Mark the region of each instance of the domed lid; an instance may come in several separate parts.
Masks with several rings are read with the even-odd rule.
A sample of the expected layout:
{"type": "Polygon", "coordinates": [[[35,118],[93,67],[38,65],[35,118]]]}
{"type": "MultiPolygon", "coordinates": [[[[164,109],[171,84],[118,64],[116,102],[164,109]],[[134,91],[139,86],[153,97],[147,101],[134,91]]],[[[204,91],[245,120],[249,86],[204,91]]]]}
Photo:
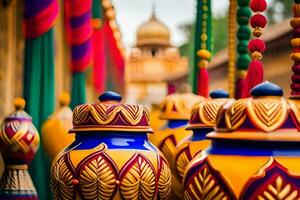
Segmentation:
{"type": "Polygon", "coordinates": [[[229,99],[229,94],[225,91],[221,89],[217,89],[219,90],[215,90],[210,93],[210,98],[208,98],[194,105],[191,112],[191,117],[189,121],[189,125],[187,129],[193,130],[191,129],[206,128],[211,128],[215,126],[216,118],[218,112],[222,105],[234,101],[231,99],[229,99]]]}
{"type": "Polygon", "coordinates": [[[196,95],[192,93],[174,93],[164,98],[160,106],[161,110],[160,117],[161,119],[172,120],[189,120],[190,116],[191,109],[194,104],[204,99],[203,97],[196,95]]]}
{"type": "Polygon", "coordinates": [[[26,112],[24,110],[26,103],[24,99],[22,98],[15,98],[13,103],[15,108],[15,111],[9,115],[5,118],[4,124],[9,121],[15,120],[20,122],[21,123],[25,121],[28,122],[32,122],[32,119],[30,115],[26,112]]]}
{"type": "Polygon", "coordinates": [[[73,128],[69,132],[96,131],[117,131],[140,132],[153,132],[149,125],[150,121],[148,108],[147,109],[141,105],[125,104],[121,103],[121,96],[116,93],[108,91],[99,96],[99,102],[91,104],[86,104],[80,105],[75,108],[73,112],[73,128]]]}
{"type": "Polygon", "coordinates": [[[153,13],[150,19],[139,27],[137,31],[137,46],[148,45],[162,45],[169,46],[170,44],[170,33],[169,29],[164,23],[157,19],[154,12],[153,13]]]}
{"type": "Polygon", "coordinates": [[[43,127],[50,127],[47,129],[42,128],[42,132],[49,131],[53,132],[53,128],[56,129],[54,128],[56,127],[52,127],[57,125],[57,123],[53,123],[53,119],[55,121],[59,121],[60,123],[65,129],[67,132],[71,127],[72,129],[72,121],[73,113],[70,107],[69,108],[70,100],[70,94],[64,91],[60,94],[59,99],[59,105],[60,105],[56,111],[55,111],[50,115],[48,120],[47,120],[43,123],[43,127]]]}
{"type": "Polygon", "coordinates": [[[216,131],[207,135],[209,138],[216,139],[254,140],[277,141],[300,141],[300,136],[298,131],[300,130],[300,103],[299,99],[292,99],[286,100],[282,97],[283,93],[282,89],[278,86],[269,82],[265,82],[258,85],[251,90],[252,98],[240,99],[230,104],[225,105],[221,108],[217,117],[216,127],[216,131]]]}

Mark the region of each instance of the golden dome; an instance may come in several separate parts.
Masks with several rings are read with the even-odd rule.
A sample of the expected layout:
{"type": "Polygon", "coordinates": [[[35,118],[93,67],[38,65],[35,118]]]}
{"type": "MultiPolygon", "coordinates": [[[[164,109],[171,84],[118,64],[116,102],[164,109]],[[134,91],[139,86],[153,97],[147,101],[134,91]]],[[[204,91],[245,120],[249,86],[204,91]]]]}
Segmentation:
{"type": "Polygon", "coordinates": [[[146,45],[155,45],[153,44],[160,45],[169,45],[170,43],[170,32],[168,27],[162,22],[156,18],[154,13],[153,13],[151,18],[146,22],[139,27],[137,33],[137,46],[146,45]]]}

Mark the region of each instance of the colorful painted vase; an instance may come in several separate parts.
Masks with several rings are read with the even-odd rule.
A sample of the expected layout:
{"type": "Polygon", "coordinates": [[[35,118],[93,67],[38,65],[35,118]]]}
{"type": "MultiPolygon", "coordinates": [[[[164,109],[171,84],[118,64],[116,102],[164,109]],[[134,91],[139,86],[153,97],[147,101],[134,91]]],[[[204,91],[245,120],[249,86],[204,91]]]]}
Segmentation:
{"type": "Polygon", "coordinates": [[[63,92],[60,97],[59,100],[60,107],[45,121],[42,127],[42,140],[43,146],[50,160],[52,161],[57,154],[62,150],[71,144],[75,139],[75,138],[74,134],[70,134],[69,135],[68,130],[72,128],[72,115],[73,115],[72,111],[69,107],[70,101],[70,97],[68,93],[63,92]]]}
{"type": "MultiPolygon", "coordinates": [[[[165,156],[169,163],[171,167],[171,171],[175,172],[174,164],[175,152],[177,148],[177,144],[190,139],[192,135],[192,131],[186,129],[190,115],[192,106],[199,101],[203,100],[203,97],[187,93],[180,94],[176,93],[168,96],[162,101],[161,105],[161,109],[160,118],[168,121],[167,122],[166,126],[157,131],[153,135],[149,135],[149,140],[160,149],[165,156]]],[[[172,199],[182,199],[182,189],[181,184],[175,177],[173,172],[172,175],[172,199]]]]}
{"type": "Polygon", "coordinates": [[[160,129],[161,127],[165,126],[166,122],[166,120],[163,120],[159,118],[160,113],[160,109],[159,106],[152,106],[152,108],[150,112],[150,120],[151,124],[150,125],[154,132],[154,133],[160,129]]]}
{"type": "Polygon", "coordinates": [[[174,154],[176,149],[176,145],[183,140],[187,139],[192,135],[192,131],[187,131],[186,129],[190,115],[191,110],[193,105],[198,102],[205,99],[201,97],[190,93],[184,94],[180,94],[176,93],[167,96],[162,102],[160,106],[160,114],[159,118],[166,121],[166,125],[162,127],[156,133],[155,131],[153,135],[149,135],[149,140],[161,150],[171,164],[173,162],[174,154]]]}
{"type": "Polygon", "coordinates": [[[265,199],[300,199],[300,136],[299,132],[300,128],[300,98],[286,100],[282,98],[283,92],[281,88],[274,84],[267,82],[255,86],[251,91],[252,98],[238,100],[231,104],[223,107],[219,112],[217,119],[217,125],[216,132],[209,133],[207,137],[212,140],[212,145],[203,153],[198,155],[191,161],[186,170],[183,182],[185,199],[240,199],[244,200],[265,199]]]}
{"type": "Polygon", "coordinates": [[[149,111],[141,105],[120,104],[121,96],[112,92],[106,92],[99,97],[100,102],[92,104],[84,104],[76,107],[73,112],[73,128],[69,131],[76,134],[75,141],[55,158],[52,164],[51,171],[51,185],[55,200],[62,199],[66,200],[70,199],[112,199],[121,200],[142,199],[146,200],[151,199],[168,199],[171,188],[171,173],[166,160],[160,152],[152,144],[148,142],[147,136],[152,130],[149,125],[149,111]]]}
{"type": "Polygon", "coordinates": [[[181,182],[183,178],[185,169],[189,162],[199,153],[207,148],[211,144],[210,140],[206,139],[206,134],[213,131],[213,127],[215,126],[216,118],[218,112],[221,107],[225,104],[234,101],[228,98],[229,94],[224,90],[218,89],[210,93],[210,97],[194,105],[191,112],[191,117],[189,121],[188,130],[192,130],[193,134],[190,140],[185,141],[178,145],[175,154],[175,158],[174,165],[176,177],[178,178],[179,182],[181,182]]]}
{"type": "Polygon", "coordinates": [[[16,98],[14,103],[15,111],[4,120],[0,134],[1,146],[3,147],[2,154],[4,158],[5,164],[5,170],[0,183],[0,199],[7,200],[36,200],[38,199],[36,190],[33,184],[30,176],[28,170],[28,165],[33,158],[39,146],[39,135],[35,127],[32,122],[32,118],[23,110],[25,106],[25,100],[20,98],[16,98]]]}

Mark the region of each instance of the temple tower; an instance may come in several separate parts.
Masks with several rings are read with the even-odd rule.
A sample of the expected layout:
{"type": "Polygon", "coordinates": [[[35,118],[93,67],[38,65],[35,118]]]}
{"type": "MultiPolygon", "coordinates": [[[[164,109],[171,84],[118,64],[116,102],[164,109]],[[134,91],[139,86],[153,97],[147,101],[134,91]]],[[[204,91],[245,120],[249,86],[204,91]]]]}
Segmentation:
{"type": "Polygon", "coordinates": [[[149,20],[144,23],[138,28],[136,36],[136,45],[132,48],[130,53],[126,62],[126,85],[127,101],[135,103],[142,103],[148,105],[157,104],[171,91],[187,77],[188,69],[188,63],[187,58],[181,57],[178,49],[171,44],[170,39],[170,31],[168,27],[156,17],[154,10],[149,20]]]}

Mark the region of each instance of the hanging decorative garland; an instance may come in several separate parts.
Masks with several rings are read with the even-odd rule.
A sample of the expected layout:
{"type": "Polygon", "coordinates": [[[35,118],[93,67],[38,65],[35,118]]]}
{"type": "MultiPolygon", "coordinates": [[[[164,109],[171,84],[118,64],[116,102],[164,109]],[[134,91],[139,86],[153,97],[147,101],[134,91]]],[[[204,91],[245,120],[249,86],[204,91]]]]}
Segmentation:
{"type": "Polygon", "coordinates": [[[250,91],[253,87],[262,82],[263,82],[264,72],[263,65],[261,61],[262,59],[262,54],[265,50],[266,46],[264,41],[259,38],[262,34],[262,29],[266,27],[267,21],[266,17],[264,15],[260,14],[265,11],[267,7],[267,4],[265,0],[251,0],[250,5],[250,7],[254,14],[250,19],[250,24],[253,29],[253,35],[255,38],[250,41],[248,45],[248,49],[251,53],[251,55],[252,61],[250,62],[248,72],[246,78],[242,96],[244,98],[250,97],[250,91]]]}
{"type": "Polygon", "coordinates": [[[291,78],[292,82],[290,88],[291,86],[291,95],[294,96],[300,96],[300,0],[296,0],[294,1],[293,10],[294,17],[291,21],[291,23],[290,23],[293,28],[293,39],[291,40],[291,44],[293,48],[293,52],[291,54],[291,58],[294,62],[294,64],[292,68],[293,73],[294,72],[291,78]]]}
{"type": "Polygon", "coordinates": [[[235,91],[235,98],[237,99],[241,98],[248,66],[251,60],[251,59],[248,53],[248,43],[250,39],[251,29],[250,31],[249,24],[249,19],[251,15],[251,11],[249,7],[249,1],[251,0],[238,0],[237,20],[238,25],[239,25],[237,33],[237,37],[238,41],[237,48],[238,58],[236,63],[237,69],[237,71],[235,75],[236,76],[235,91]]]}
{"type": "Polygon", "coordinates": [[[230,0],[229,11],[229,15],[228,32],[229,38],[228,45],[229,53],[228,72],[228,86],[229,94],[231,98],[234,97],[235,89],[235,69],[236,53],[235,49],[236,45],[236,40],[235,36],[236,30],[236,13],[237,5],[236,0],[230,0]]]}
{"type": "Polygon", "coordinates": [[[196,67],[194,67],[193,80],[193,91],[199,95],[207,97],[209,92],[209,77],[207,69],[209,62],[211,58],[212,30],[211,17],[211,0],[197,0],[197,12],[195,40],[195,61],[196,67]]]}

